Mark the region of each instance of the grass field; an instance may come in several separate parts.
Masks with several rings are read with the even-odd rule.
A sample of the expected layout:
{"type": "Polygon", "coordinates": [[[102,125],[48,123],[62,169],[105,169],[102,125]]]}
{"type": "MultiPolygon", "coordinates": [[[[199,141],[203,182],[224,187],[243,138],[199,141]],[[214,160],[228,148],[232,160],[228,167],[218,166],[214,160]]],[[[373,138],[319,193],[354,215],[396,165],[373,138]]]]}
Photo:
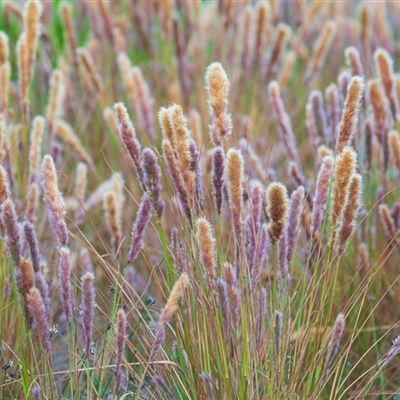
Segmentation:
{"type": "Polygon", "coordinates": [[[0,2],[0,331],[0,399],[314,399],[400,399],[400,85],[400,3],[387,1],[214,1],[184,0],[7,1],[0,2]]]}

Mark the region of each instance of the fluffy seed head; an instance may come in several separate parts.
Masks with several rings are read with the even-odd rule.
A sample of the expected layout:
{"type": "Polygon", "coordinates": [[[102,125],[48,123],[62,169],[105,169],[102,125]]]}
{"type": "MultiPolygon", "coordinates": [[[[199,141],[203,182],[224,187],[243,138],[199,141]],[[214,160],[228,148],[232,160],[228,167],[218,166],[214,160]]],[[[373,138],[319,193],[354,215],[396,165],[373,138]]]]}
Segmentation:
{"type": "Polygon", "coordinates": [[[278,182],[275,182],[270,184],[267,188],[265,193],[266,201],[266,212],[269,219],[268,232],[272,245],[282,238],[287,217],[289,203],[288,198],[287,191],[286,187],[282,184],[278,182]]]}
{"type": "Polygon", "coordinates": [[[30,290],[35,284],[35,279],[34,270],[31,262],[25,258],[21,258],[18,271],[17,280],[19,290],[23,296],[27,295],[30,290]]]}
{"type": "Polygon", "coordinates": [[[94,277],[93,273],[87,271],[83,276],[81,282],[82,297],[81,308],[83,331],[85,339],[85,348],[87,357],[91,356],[90,355],[90,348],[92,340],[93,320],[94,316],[95,302],[94,277]]]}
{"type": "Polygon", "coordinates": [[[144,245],[143,240],[147,225],[150,220],[152,207],[150,198],[146,193],[142,199],[138,212],[137,216],[132,228],[130,249],[129,250],[127,258],[127,264],[132,263],[136,258],[144,245]]]}
{"type": "Polygon", "coordinates": [[[335,247],[336,254],[340,255],[343,254],[346,249],[349,240],[351,236],[354,232],[356,227],[355,224],[355,219],[361,207],[362,203],[361,199],[362,189],[362,177],[358,174],[354,174],[352,177],[349,188],[349,192],[347,201],[339,222],[338,232],[337,233],[335,247]]]}
{"type": "Polygon", "coordinates": [[[163,310],[160,316],[159,322],[163,325],[167,324],[170,319],[174,313],[178,310],[178,303],[183,293],[185,288],[189,285],[189,278],[187,274],[183,273],[173,287],[164,309],[163,310]]]}
{"type": "Polygon", "coordinates": [[[120,213],[118,209],[118,206],[115,193],[114,191],[107,191],[104,196],[104,208],[106,215],[106,220],[112,236],[113,251],[116,253],[119,247],[122,236],[121,222],[119,216],[120,218],[120,213]]]}
{"type": "Polygon", "coordinates": [[[92,58],[89,52],[86,48],[78,48],[76,52],[80,67],[84,72],[85,75],[88,79],[89,85],[90,83],[91,88],[95,90],[99,96],[102,104],[105,104],[105,93],[104,84],[102,80],[101,76],[97,68],[96,69],[96,64],[92,58]]]}
{"type": "Polygon", "coordinates": [[[289,264],[293,257],[295,250],[297,239],[299,234],[301,211],[302,213],[303,202],[305,194],[305,190],[303,186],[299,186],[292,194],[290,199],[290,203],[288,215],[288,224],[286,229],[287,243],[287,260],[289,264]]]}
{"type": "Polygon", "coordinates": [[[60,250],[59,270],[60,290],[61,294],[61,298],[66,319],[67,323],[69,323],[71,316],[71,270],[72,264],[71,255],[69,249],[63,246],[60,250]]]}
{"type": "Polygon", "coordinates": [[[215,277],[216,262],[215,257],[216,252],[215,239],[213,235],[212,227],[207,219],[202,217],[197,220],[196,225],[196,229],[197,241],[200,253],[200,258],[203,265],[207,271],[208,277],[212,282],[215,277]]]}
{"type": "Polygon", "coordinates": [[[49,212],[49,222],[58,240],[60,247],[66,246],[68,242],[68,233],[65,221],[66,212],[64,200],[58,188],[58,181],[54,161],[50,155],[46,155],[43,160],[41,168],[41,180],[44,196],[44,201],[49,212]]]}
{"type": "Polygon", "coordinates": [[[373,119],[374,123],[373,126],[377,137],[383,144],[385,135],[388,129],[388,119],[390,115],[389,105],[381,87],[378,80],[373,79],[368,81],[367,91],[368,93],[368,98],[371,105],[373,115],[373,119]]]}
{"type": "Polygon", "coordinates": [[[388,135],[388,142],[389,148],[391,152],[392,158],[395,165],[399,174],[400,174],[400,136],[398,132],[394,130],[391,130],[388,135]]]}
{"type": "Polygon", "coordinates": [[[221,145],[222,141],[227,139],[231,133],[232,127],[232,122],[231,115],[227,112],[228,100],[228,96],[230,84],[227,74],[220,63],[214,62],[207,67],[205,75],[206,90],[208,95],[208,99],[209,113],[212,119],[211,131],[210,132],[211,139],[215,145],[221,145]]]}
{"type": "Polygon", "coordinates": [[[45,126],[45,119],[41,116],[36,116],[33,121],[32,128],[30,135],[29,163],[29,183],[38,182],[38,172],[40,164],[41,154],[41,149],[44,132],[45,126]]]}
{"type": "Polygon", "coordinates": [[[147,191],[150,196],[152,203],[154,209],[158,217],[161,218],[165,208],[165,203],[162,199],[161,194],[162,189],[161,182],[161,169],[158,164],[157,157],[153,151],[149,148],[145,148],[142,153],[142,165],[144,173],[144,183],[147,191]]]}
{"type": "Polygon", "coordinates": [[[46,311],[44,302],[41,293],[36,287],[32,287],[29,292],[26,299],[26,303],[28,306],[29,312],[33,319],[34,326],[36,327],[41,345],[46,352],[49,353],[51,348],[48,336],[48,320],[46,317],[46,311]]]}
{"type": "Polygon", "coordinates": [[[59,119],[54,122],[54,128],[57,135],[59,137],[73,150],[81,161],[86,163],[93,172],[95,169],[94,162],[89,154],[84,148],[79,138],[74,131],[71,125],[64,121],[59,119]]]}
{"type": "Polygon", "coordinates": [[[22,254],[22,246],[20,228],[18,221],[14,203],[11,199],[6,199],[3,203],[1,207],[2,227],[4,230],[5,237],[7,246],[10,253],[15,266],[19,265],[22,254]]]}
{"type": "Polygon", "coordinates": [[[154,101],[150,94],[150,90],[139,67],[133,67],[130,72],[132,81],[135,88],[135,93],[137,97],[142,117],[144,127],[147,134],[151,140],[155,139],[154,123],[153,118],[153,111],[152,109],[154,101]]]}
{"type": "Polygon", "coordinates": [[[374,57],[379,76],[385,91],[386,96],[389,102],[392,113],[394,119],[396,119],[399,111],[399,105],[396,93],[395,82],[395,78],[393,70],[393,61],[389,54],[386,50],[380,48],[375,51],[374,57]]]}
{"type": "Polygon", "coordinates": [[[141,164],[141,147],[136,135],[134,127],[130,119],[126,108],[123,103],[119,102],[114,105],[114,108],[118,122],[120,135],[123,142],[127,151],[133,162],[134,168],[140,182],[143,185],[144,176],[143,171],[141,164]]]}
{"type": "Polygon", "coordinates": [[[60,69],[54,69],[50,81],[49,100],[46,111],[46,118],[48,121],[52,121],[56,119],[62,118],[64,113],[64,106],[66,90],[63,73],[60,69]]]}
{"type": "Polygon", "coordinates": [[[389,240],[391,240],[396,237],[397,231],[396,226],[390,211],[389,207],[385,204],[381,204],[380,206],[379,204],[379,213],[386,235],[389,240]]]}
{"type": "Polygon", "coordinates": [[[333,157],[327,155],[323,160],[320,170],[318,174],[315,195],[313,203],[311,231],[311,235],[313,238],[316,234],[322,222],[323,217],[328,197],[330,181],[332,172],[333,164],[333,157]]]}
{"type": "Polygon", "coordinates": [[[4,32],[0,32],[0,66],[8,62],[9,56],[9,42],[7,34],[4,32]]]}
{"type": "Polygon", "coordinates": [[[336,146],[336,154],[340,154],[346,146],[350,145],[356,129],[358,119],[359,109],[361,102],[363,91],[363,79],[358,76],[354,76],[351,80],[347,89],[347,94],[341,119],[339,126],[339,128],[336,146]]]}
{"type": "Polygon", "coordinates": [[[329,374],[332,363],[334,358],[337,353],[344,332],[345,326],[345,319],[342,313],[337,316],[331,335],[331,338],[328,346],[326,355],[325,366],[323,374],[321,378],[324,383],[329,374]]]}
{"type": "Polygon", "coordinates": [[[2,165],[0,165],[0,207],[10,196],[10,192],[7,174],[6,171],[2,165]]]}
{"type": "Polygon", "coordinates": [[[331,20],[324,23],[323,29],[313,47],[312,56],[309,62],[305,76],[306,82],[310,83],[314,79],[321,69],[331,46],[337,29],[337,23],[331,20]]]}
{"type": "Polygon", "coordinates": [[[224,151],[222,147],[215,147],[212,152],[212,179],[214,200],[218,215],[221,211],[223,198],[223,194],[225,173],[225,156],[224,151]]]}
{"type": "Polygon", "coordinates": [[[348,191],[351,179],[355,171],[357,155],[353,149],[346,146],[337,159],[336,162],[334,174],[333,195],[332,207],[330,216],[333,227],[335,227],[338,221],[348,196],[348,191]]]}
{"type": "Polygon", "coordinates": [[[242,220],[243,202],[244,169],[244,161],[240,150],[234,149],[230,149],[227,154],[226,159],[226,176],[228,184],[228,189],[230,205],[230,211],[231,209],[233,227],[236,233],[237,238],[239,238],[243,222],[242,220]]]}

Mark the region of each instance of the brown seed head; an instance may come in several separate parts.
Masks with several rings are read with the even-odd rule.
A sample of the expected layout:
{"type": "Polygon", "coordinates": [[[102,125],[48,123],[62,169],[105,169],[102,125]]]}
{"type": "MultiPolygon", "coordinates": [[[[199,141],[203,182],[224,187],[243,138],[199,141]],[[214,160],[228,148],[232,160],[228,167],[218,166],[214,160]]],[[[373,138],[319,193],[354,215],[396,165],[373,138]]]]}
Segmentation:
{"type": "Polygon", "coordinates": [[[8,62],[9,58],[9,42],[7,34],[4,32],[0,31],[0,66],[5,64],[8,62]]]}
{"type": "Polygon", "coordinates": [[[385,230],[386,235],[389,240],[397,240],[393,238],[395,238],[397,234],[397,230],[392,216],[389,208],[386,204],[383,204],[379,205],[379,214],[381,218],[383,226],[385,230]]]}
{"type": "Polygon", "coordinates": [[[335,249],[336,253],[340,255],[343,254],[346,249],[349,240],[351,236],[355,230],[355,219],[361,207],[362,203],[362,177],[358,174],[353,174],[349,187],[349,192],[347,201],[340,218],[338,232],[336,238],[335,249]]]}
{"type": "Polygon", "coordinates": [[[77,200],[77,208],[81,208],[84,202],[85,198],[87,183],[87,172],[88,170],[86,165],[87,164],[79,162],[77,167],[75,185],[75,196],[77,200]]]}
{"type": "Polygon", "coordinates": [[[284,51],[289,40],[290,39],[291,31],[290,27],[283,23],[279,23],[275,29],[273,43],[272,48],[268,62],[268,66],[266,76],[268,78],[279,60],[284,51]]]}
{"type": "Polygon", "coordinates": [[[18,287],[21,294],[25,296],[29,293],[30,289],[34,286],[35,282],[35,278],[34,271],[32,264],[28,259],[22,258],[20,261],[17,278],[18,280],[18,287]]]}
{"type": "Polygon", "coordinates": [[[228,188],[230,206],[232,217],[232,223],[236,233],[239,238],[242,226],[243,196],[244,174],[244,161],[240,150],[234,149],[230,149],[226,156],[226,176],[228,183],[228,188]]]}
{"type": "Polygon", "coordinates": [[[77,59],[76,58],[77,40],[75,31],[73,23],[72,9],[71,4],[63,1],[60,5],[60,11],[63,24],[65,28],[66,36],[66,40],[68,44],[70,55],[76,64],[77,59]]]}
{"type": "Polygon", "coordinates": [[[215,272],[216,268],[216,248],[215,239],[213,235],[212,227],[207,219],[202,217],[197,220],[196,225],[196,231],[197,241],[200,253],[201,262],[206,269],[208,276],[211,281],[215,278],[216,274],[215,272]]]}
{"type": "Polygon", "coordinates": [[[306,81],[311,82],[314,77],[318,74],[322,67],[329,50],[331,46],[337,29],[337,23],[331,20],[324,23],[323,29],[313,47],[312,56],[307,67],[307,70],[305,74],[306,81]]]}
{"type": "Polygon", "coordinates": [[[180,168],[183,173],[189,169],[191,160],[189,145],[190,132],[189,132],[187,124],[187,120],[180,105],[174,105],[169,108],[169,116],[170,122],[173,132],[173,136],[175,140],[175,143],[171,143],[175,146],[174,149],[179,160],[180,168]]]}
{"type": "Polygon", "coordinates": [[[353,149],[349,147],[345,147],[336,160],[334,175],[332,207],[330,217],[332,224],[331,244],[333,244],[336,236],[336,227],[348,197],[351,179],[355,171],[357,155],[353,149]]]}
{"type": "Polygon", "coordinates": [[[163,136],[164,139],[168,139],[174,149],[176,146],[176,142],[175,135],[170,118],[170,108],[162,107],[159,112],[158,117],[163,136]]]}
{"type": "Polygon", "coordinates": [[[159,321],[161,325],[165,325],[176,311],[178,310],[178,304],[179,300],[183,293],[185,288],[189,285],[189,278],[187,274],[183,273],[173,287],[164,309],[163,310],[160,316],[160,320],[159,321]]]}
{"type": "Polygon", "coordinates": [[[285,87],[293,71],[294,66],[297,58],[296,54],[294,51],[290,50],[291,51],[287,51],[284,57],[280,71],[277,77],[277,81],[278,81],[280,87],[285,87]]]}
{"type": "Polygon", "coordinates": [[[114,27],[112,30],[113,41],[114,47],[116,54],[122,53],[126,53],[127,49],[127,44],[126,39],[121,30],[120,27],[114,27]]]}
{"type": "Polygon", "coordinates": [[[205,74],[206,89],[208,96],[209,113],[212,119],[211,138],[215,145],[220,145],[222,140],[226,140],[231,133],[232,125],[231,115],[227,112],[229,88],[230,88],[230,83],[227,75],[221,64],[217,62],[214,62],[207,67],[205,74]]]}
{"type": "Polygon", "coordinates": [[[230,84],[228,77],[225,71],[220,63],[215,62],[211,64],[207,67],[205,75],[206,89],[208,92],[209,99],[208,101],[210,109],[210,114],[213,113],[219,115],[223,113],[227,107],[228,101],[227,101],[229,92],[230,84]]]}
{"type": "Polygon", "coordinates": [[[0,165],[0,207],[4,202],[5,200],[9,199],[10,195],[10,191],[8,179],[6,171],[2,165],[0,165]]]}
{"type": "Polygon", "coordinates": [[[66,88],[65,86],[63,72],[57,69],[52,72],[52,75],[50,81],[49,100],[46,111],[46,120],[50,121],[64,117],[63,116],[64,112],[66,88]]]}
{"type": "Polygon", "coordinates": [[[396,167],[399,174],[400,174],[400,136],[398,132],[394,130],[391,130],[388,135],[388,143],[391,153],[393,161],[396,167]]]}
{"type": "Polygon", "coordinates": [[[367,88],[369,101],[372,107],[374,118],[376,135],[380,138],[384,135],[384,131],[386,130],[387,121],[389,113],[389,108],[386,100],[378,80],[369,80],[367,88]]]}
{"type": "Polygon", "coordinates": [[[82,69],[89,80],[91,86],[98,94],[103,105],[105,102],[105,95],[104,84],[102,80],[101,76],[96,66],[92,57],[89,52],[86,48],[78,48],[77,51],[78,60],[82,69]]]}
{"type": "Polygon", "coordinates": [[[103,117],[107,124],[110,130],[116,134],[118,137],[119,135],[119,133],[118,122],[116,118],[114,113],[110,107],[107,107],[103,112],[103,117]]]}
{"type": "Polygon", "coordinates": [[[257,2],[256,9],[256,27],[255,50],[255,59],[256,63],[259,61],[264,48],[266,37],[269,28],[271,15],[271,9],[269,3],[265,2],[257,2]]]}
{"type": "Polygon", "coordinates": [[[336,146],[336,154],[340,154],[344,148],[350,144],[356,129],[361,101],[363,93],[363,79],[358,76],[354,76],[350,82],[347,90],[347,94],[341,119],[339,126],[339,128],[336,146]]]}
{"type": "Polygon", "coordinates": [[[363,73],[363,69],[362,62],[360,56],[360,54],[357,48],[353,46],[351,46],[345,49],[345,55],[347,60],[347,64],[350,66],[351,70],[353,76],[358,76],[362,77],[364,75],[363,73]]]}
{"type": "Polygon", "coordinates": [[[25,38],[28,54],[28,61],[31,66],[33,64],[38,40],[40,33],[40,19],[43,9],[41,1],[37,0],[29,0],[24,7],[24,12],[23,16],[24,20],[24,27],[26,34],[25,38]]]}
{"type": "Polygon", "coordinates": [[[324,145],[322,145],[318,147],[317,151],[320,158],[322,160],[327,156],[332,157],[334,156],[334,152],[331,149],[324,145]]]}
{"type": "Polygon", "coordinates": [[[34,223],[36,222],[36,215],[35,215],[39,199],[40,194],[40,190],[38,184],[33,182],[29,187],[29,189],[26,198],[26,212],[25,210],[26,219],[31,222],[34,223]]]}
{"type": "Polygon", "coordinates": [[[371,18],[369,9],[367,5],[365,4],[361,4],[360,21],[360,34],[361,40],[364,44],[370,37],[370,30],[371,18]]]}
{"type": "Polygon", "coordinates": [[[0,113],[4,113],[7,107],[8,103],[9,88],[10,82],[11,69],[10,64],[11,63],[7,62],[1,65],[0,66],[0,113]]]}
{"type": "Polygon", "coordinates": [[[54,126],[57,136],[61,138],[65,143],[71,147],[71,148],[76,154],[80,160],[86,163],[91,170],[94,170],[95,168],[92,158],[89,154],[84,148],[80,140],[73,130],[73,127],[63,120],[59,119],[54,122],[54,126]]]}
{"type": "Polygon", "coordinates": [[[106,214],[106,220],[112,235],[113,249],[115,253],[118,249],[122,235],[121,222],[119,216],[121,215],[118,211],[118,207],[115,194],[113,191],[107,191],[104,196],[104,207],[106,214]]]}
{"type": "Polygon", "coordinates": [[[37,174],[39,169],[41,157],[41,148],[45,125],[45,119],[41,116],[36,116],[33,121],[32,128],[30,136],[29,163],[29,173],[32,178],[34,174],[37,174]]]}
{"type": "Polygon", "coordinates": [[[287,217],[289,203],[287,191],[286,187],[282,184],[278,182],[272,182],[267,188],[265,193],[266,201],[266,212],[269,219],[268,232],[272,245],[282,238],[287,217]]]}
{"type": "Polygon", "coordinates": [[[386,96],[389,102],[393,117],[396,121],[398,115],[399,109],[399,105],[396,92],[396,81],[393,70],[393,60],[387,51],[380,48],[375,51],[374,57],[376,66],[379,76],[385,91],[386,96]]]}

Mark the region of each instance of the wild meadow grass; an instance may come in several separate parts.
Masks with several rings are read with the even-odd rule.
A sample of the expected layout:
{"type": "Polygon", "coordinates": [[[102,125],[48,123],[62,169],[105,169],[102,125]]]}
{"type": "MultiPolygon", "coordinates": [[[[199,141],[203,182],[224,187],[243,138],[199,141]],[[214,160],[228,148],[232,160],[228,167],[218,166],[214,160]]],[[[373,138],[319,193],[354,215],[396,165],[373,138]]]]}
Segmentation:
{"type": "Polygon", "coordinates": [[[400,11],[399,2],[244,1],[44,1],[3,1],[0,5],[0,317],[1,399],[369,399],[394,399],[400,397],[400,237],[400,88],[399,59],[400,11]]]}

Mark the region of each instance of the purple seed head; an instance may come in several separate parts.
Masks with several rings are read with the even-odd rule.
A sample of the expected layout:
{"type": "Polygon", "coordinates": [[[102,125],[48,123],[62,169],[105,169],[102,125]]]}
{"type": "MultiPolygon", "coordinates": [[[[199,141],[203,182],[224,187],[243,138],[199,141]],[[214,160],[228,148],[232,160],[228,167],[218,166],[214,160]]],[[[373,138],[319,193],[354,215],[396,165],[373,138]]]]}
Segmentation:
{"type": "Polygon", "coordinates": [[[71,315],[71,268],[72,264],[70,252],[68,248],[64,247],[60,249],[59,272],[61,298],[64,311],[67,323],[69,323],[71,315]]]}
{"type": "Polygon", "coordinates": [[[137,257],[144,245],[143,240],[146,228],[150,220],[152,207],[150,198],[146,193],[142,199],[135,222],[134,222],[132,230],[130,247],[127,258],[127,264],[132,263],[137,257]]]}
{"type": "Polygon", "coordinates": [[[225,169],[225,156],[224,151],[222,147],[217,147],[213,149],[212,156],[212,180],[214,199],[215,204],[218,214],[222,213],[221,212],[223,196],[224,183],[225,179],[224,177],[225,169]]]}
{"type": "Polygon", "coordinates": [[[86,272],[82,278],[82,282],[81,286],[82,294],[81,310],[82,322],[83,333],[85,340],[85,347],[86,355],[89,359],[90,355],[90,350],[92,339],[93,323],[95,304],[94,274],[90,272],[86,272]]]}
{"type": "Polygon", "coordinates": [[[48,336],[48,321],[46,317],[46,312],[44,303],[41,294],[37,288],[33,287],[29,292],[27,296],[27,303],[30,314],[33,318],[34,326],[37,330],[39,338],[41,345],[46,352],[50,354],[50,344],[48,336]]]}
{"type": "Polygon", "coordinates": [[[299,232],[300,226],[300,219],[302,210],[305,191],[304,187],[300,186],[292,193],[290,200],[288,218],[288,223],[286,229],[287,243],[287,260],[289,264],[293,257],[299,232]]]}
{"type": "Polygon", "coordinates": [[[142,166],[144,173],[144,181],[145,187],[147,192],[150,197],[153,207],[158,217],[161,218],[165,208],[165,204],[161,196],[162,187],[161,182],[161,169],[158,164],[156,154],[149,148],[145,148],[142,153],[142,166]]]}
{"type": "Polygon", "coordinates": [[[345,326],[345,319],[342,313],[337,316],[331,335],[331,338],[328,346],[326,355],[324,371],[321,378],[323,382],[328,378],[331,366],[334,358],[338,351],[341,340],[344,332],[345,326]]]}
{"type": "Polygon", "coordinates": [[[8,199],[4,201],[1,207],[2,224],[4,228],[5,237],[6,241],[6,245],[9,251],[15,266],[19,266],[22,254],[22,247],[20,227],[17,219],[17,215],[15,211],[15,206],[12,200],[8,199]]]}
{"type": "Polygon", "coordinates": [[[121,138],[129,155],[131,158],[140,184],[143,185],[144,179],[144,174],[143,169],[141,163],[141,147],[139,142],[136,136],[136,132],[130,119],[126,108],[122,102],[114,104],[114,108],[118,122],[119,129],[121,138]]]}
{"type": "Polygon", "coordinates": [[[46,320],[49,320],[50,316],[50,298],[49,285],[41,271],[39,269],[39,271],[35,273],[35,285],[36,287],[39,291],[42,297],[45,308],[45,316],[46,320]]]}
{"type": "Polygon", "coordinates": [[[27,221],[23,224],[24,234],[25,232],[25,238],[28,244],[29,252],[33,267],[35,272],[38,272],[40,267],[40,258],[41,253],[39,247],[38,238],[34,226],[31,222],[27,221]]]}

